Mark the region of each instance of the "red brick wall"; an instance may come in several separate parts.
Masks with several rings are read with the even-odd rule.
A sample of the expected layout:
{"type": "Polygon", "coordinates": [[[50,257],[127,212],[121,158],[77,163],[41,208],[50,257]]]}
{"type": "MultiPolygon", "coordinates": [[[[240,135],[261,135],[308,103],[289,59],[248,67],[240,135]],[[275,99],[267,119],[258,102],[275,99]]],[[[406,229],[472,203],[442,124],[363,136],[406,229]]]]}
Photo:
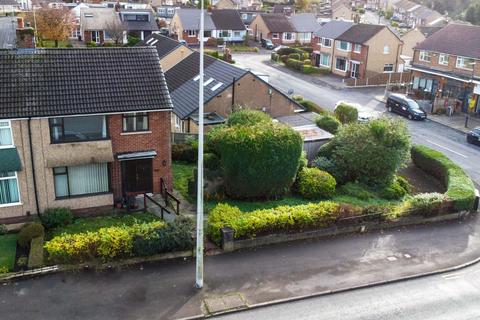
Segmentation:
{"type": "Polygon", "coordinates": [[[197,36],[193,37],[189,37],[188,33],[187,31],[183,31],[182,35],[182,39],[186,41],[189,44],[199,44],[199,40],[198,40],[197,36]]]}
{"type": "Polygon", "coordinates": [[[320,51],[321,46],[320,45],[318,42],[320,41],[320,38],[315,36],[312,39],[312,40],[311,44],[314,51],[320,51]]]}
{"type": "MultiPolygon", "coordinates": [[[[360,53],[353,52],[354,48],[354,44],[352,47],[352,51],[350,55],[350,59],[353,60],[358,61],[360,62],[359,69],[359,74],[358,78],[360,79],[364,79],[366,74],[367,59],[368,47],[369,46],[362,46],[360,53]]],[[[350,67],[349,65],[349,69],[350,71],[350,67]]]]}
{"type": "MultiPolygon", "coordinates": [[[[153,150],[157,151],[157,156],[153,158],[152,162],[153,172],[153,193],[160,193],[160,178],[163,178],[170,190],[172,185],[170,132],[171,132],[170,112],[153,112],[149,114],[149,131],[152,133],[132,134],[122,134],[122,124],[123,120],[122,115],[112,115],[108,117],[109,134],[110,134],[114,156],[119,153],[130,152],[153,150]]],[[[116,158],[111,166],[111,180],[112,190],[116,198],[122,196],[122,184],[120,163],[116,158]]]]}

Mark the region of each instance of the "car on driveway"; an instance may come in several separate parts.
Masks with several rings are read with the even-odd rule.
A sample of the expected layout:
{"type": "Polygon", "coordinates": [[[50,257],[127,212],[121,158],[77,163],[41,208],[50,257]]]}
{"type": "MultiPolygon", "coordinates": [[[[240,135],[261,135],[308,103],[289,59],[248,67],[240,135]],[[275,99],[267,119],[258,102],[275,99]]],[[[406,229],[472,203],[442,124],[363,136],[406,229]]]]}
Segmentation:
{"type": "Polygon", "coordinates": [[[474,129],[467,133],[466,139],[468,143],[474,144],[480,146],[480,127],[475,127],[474,129]]]}
{"type": "Polygon", "coordinates": [[[426,120],[427,116],[426,112],[422,109],[416,101],[404,95],[398,94],[391,94],[388,98],[386,103],[386,107],[389,112],[394,112],[404,116],[411,120],[426,120]]]}
{"type": "Polygon", "coordinates": [[[262,39],[261,42],[262,47],[266,48],[266,49],[270,50],[274,49],[275,45],[273,43],[270,39],[262,39]]]}

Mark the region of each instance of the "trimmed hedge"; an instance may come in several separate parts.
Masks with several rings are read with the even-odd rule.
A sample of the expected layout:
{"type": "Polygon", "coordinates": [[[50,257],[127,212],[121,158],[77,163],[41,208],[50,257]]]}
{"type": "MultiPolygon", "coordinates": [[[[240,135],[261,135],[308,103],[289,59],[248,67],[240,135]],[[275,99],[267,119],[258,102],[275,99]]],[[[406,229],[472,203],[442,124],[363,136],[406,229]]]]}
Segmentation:
{"type": "Polygon", "coordinates": [[[209,131],[207,142],[220,157],[226,192],[231,198],[240,199],[268,198],[281,196],[289,190],[294,181],[299,165],[303,144],[303,138],[291,128],[285,125],[271,122],[272,123],[261,123],[250,126],[237,126],[223,127],[209,131]]]}
{"type": "Polygon", "coordinates": [[[29,246],[32,239],[38,237],[43,237],[44,235],[44,227],[40,223],[32,222],[24,225],[21,229],[18,235],[18,236],[17,240],[20,247],[26,248],[29,246]]]}
{"type": "Polygon", "coordinates": [[[291,68],[300,71],[302,71],[303,67],[303,61],[296,59],[289,58],[287,61],[286,65],[291,68]]]}
{"type": "Polygon", "coordinates": [[[234,238],[237,239],[254,237],[258,234],[276,232],[276,231],[285,232],[292,230],[299,230],[307,228],[313,228],[326,227],[335,221],[337,212],[340,206],[334,202],[327,201],[323,202],[296,206],[281,206],[271,209],[265,209],[257,210],[247,213],[242,212],[239,208],[231,206],[227,204],[218,204],[210,213],[208,219],[207,233],[210,239],[219,245],[221,242],[221,228],[228,227],[234,230],[234,238]]]}
{"type": "Polygon", "coordinates": [[[325,115],[318,117],[316,120],[316,125],[320,128],[332,134],[336,134],[338,131],[341,125],[340,121],[338,120],[334,117],[330,115],[325,115]]]}
{"type": "Polygon", "coordinates": [[[172,157],[172,161],[179,161],[189,163],[195,163],[197,160],[198,154],[198,150],[196,146],[197,145],[187,144],[172,144],[171,147],[172,157]]]}
{"type": "Polygon", "coordinates": [[[335,115],[339,121],[343,124],[345,124],[357,122],[358,118],[358,111],[355,107],[345,103],[340,103],[336,108],[334,112],[335,115]]]}
{"type": "Polygon", "coordinates": [[[330,74],[331,72],[331,70],[327,68],[321,67],[317,67],[310,65],[304,65],[302,71],[303,73],[308,74],[323,74],[321,75],[330,74]]]}
{"type": "Polygon", "coordinates": [[[297,186],[299,194],[308,199],[327,199],[333,196],[335,192],[336,184],[335,178],[328,173],[317,168],[305,168],[299,173],[298,180],[298,186],[297,186]]]}
{"type": "Polygon", "coordinates": [[[315,112],[321,114],[325,113],[325,110],[317,104],[312,101],[308,100],[301,99],[298,103],[305,107],[309,112],[315,112]]]}
{"type": "Polygon", "coordinates": [[[414,164],[419,168],[427,173],[432,175],[440,180],[447,190],[445,194],[454,204],[454,208],[457,210],[467,210],[472,209],[475,198],[475,188],[473,183],[469,176],[457,165],[442,153],[424,146],[416,145],[411,148],[411,157],[414,164]]]}
{"type": "Polygon", "coordinates": [[[230,114],[226,123],[230,126],[239,125],[254,125],[260,123],[267,123],[272,122],[272,118],[264,112],[256,110],[248,109],[239,109],[230,114]]]}
{"type": "Polygon", "coordinates": [[[301,59],[301,55],[298,53],[292,53],[288,55],[290,59],[299,60],[301,59]]]}
{"type": "Polygon", "coordinates": [[[44,237],[42,236],[38,236],[40,237],[36,237],[31,240],[30,249],[28,260],[28,268],[37,268],[42,266],[43,264],[44,252],[43,248],[44,242],[44,237]]]}

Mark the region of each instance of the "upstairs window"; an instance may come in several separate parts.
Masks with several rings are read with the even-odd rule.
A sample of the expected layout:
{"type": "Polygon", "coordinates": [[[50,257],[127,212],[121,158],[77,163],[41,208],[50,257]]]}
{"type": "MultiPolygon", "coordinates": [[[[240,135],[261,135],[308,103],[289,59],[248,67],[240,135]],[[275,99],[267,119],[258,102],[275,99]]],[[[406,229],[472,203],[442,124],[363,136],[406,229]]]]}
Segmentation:
{"type": "Polygon", "coordinates": [[[424,51],[420,51],[419,58],[419,60],[425,62],[429,62],[431,61],[431,57],[430,52],[424,51]]]}
{"type": "Polygon", "coordinates": [[[354,52],[359,53],[361,52],[362,46],[359,44],[355,44],[354,48],[354,52]]]}
{"type": "Polygon", "coordinates": [[[448,60],[449,62],[449,55],[447,54],[440,54],[439,57],[439,62],[437,62],[441,65],[447,65],[449,64],[448,60]]]}
{"type": "Polygon", "coordinates": [[[329,48],[332,46],[332,40],[328,38],[322,38],[322,46],[329,48]]]}
{"type": "Polygon", "coordinates": [[[127,114],[123,114],[123,132],[137,132],[148,131],[149,129],[148,113],[131,113],[127,114]]]}
{"type": "Polygon", "coordinates": [[[51,142],[53,143],[76,142],[102,140],[108,138],[107,131],[106,116],[80,116],[78,117],[71,117],[53,118],[49,119],[51,142]]]}
{"type": "Polygon", "coordinates": [[[187,30],[188,36],[191,37],[195,37],[196,35],[196,30],[187,30]]]}
{"type": "Polygon", "coordinates": [[[385,45],[383,50],[383,54],[388,54],[390,53],[390,49],[389,45],[385,45]]]}
{"type": "Polygon", "coordinates": [[[463,57],[458,56],[456,62],[456,67],[459,68],[471,70],[473,70],[475,64],[476,64],[474,59],[463,57]]]}
{"type": "Polygon", "coordinates": [[[295,38],[294,34],[292,33],[287,32],[283,33],[283,39],[286,40],[294,40],[295,38]]]}
{"type": "Polygon", "coordinates": [[[337,49],[344,51],[351,51],[351,43],[344,41],[338,41],[337,44],[337,49]]]}
{"type": "Polygon", "coordinates": [[[279,39],[279,34],[277,33],[272,33],[272,39],[279,39]]]}
{"type": "Polygon", "coordinates": [[[1,120],[0,123],[0,148],[10,147],[13,146],[13,142],[11,126],[11,122],[7,120],[1,120]]]}

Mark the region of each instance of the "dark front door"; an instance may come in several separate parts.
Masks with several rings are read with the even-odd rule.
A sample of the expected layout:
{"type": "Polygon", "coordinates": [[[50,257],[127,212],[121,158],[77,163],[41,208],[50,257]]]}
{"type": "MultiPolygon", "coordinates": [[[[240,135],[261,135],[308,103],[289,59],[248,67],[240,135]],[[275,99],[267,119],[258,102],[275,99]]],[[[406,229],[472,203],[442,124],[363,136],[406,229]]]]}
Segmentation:
{"type": "Polygon", "coordinates": [[[147,193],[152,192],[152,159],[139,159],[133,160],[122,161],[122,170],[123,192],[136,192],[140,193],[147,192],[147,193]]]}

